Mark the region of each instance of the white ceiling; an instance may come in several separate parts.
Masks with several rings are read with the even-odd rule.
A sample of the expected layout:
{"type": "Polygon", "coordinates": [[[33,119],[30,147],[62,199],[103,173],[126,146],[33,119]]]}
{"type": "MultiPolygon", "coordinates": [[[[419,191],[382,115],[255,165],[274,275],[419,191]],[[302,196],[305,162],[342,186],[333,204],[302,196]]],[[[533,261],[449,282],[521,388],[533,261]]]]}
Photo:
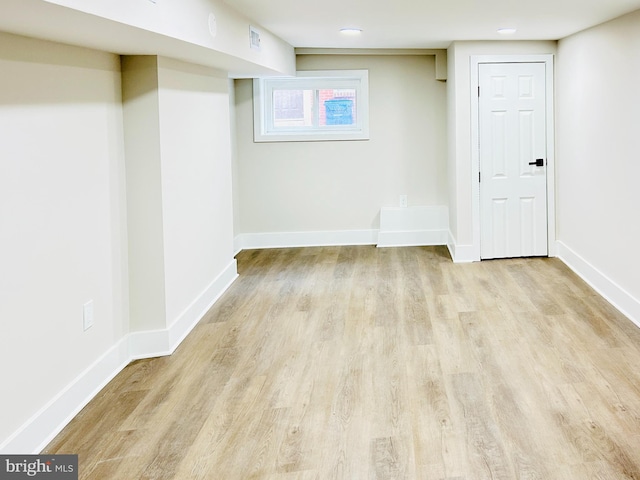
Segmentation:
{"type": "MultiPolygon", "coordinates": [[[[446,48],[453,40],[556,40],[629,12],[640,9],[640,0],[538,0],[526,2],[522,0],[223,0],[229,5],[295,47],[308,48],[372,48],[425,49],[446,48]],[[348,37],[339,33],[340,27],[360,27],[363,31],[359,37],[348,37]],[[514,36],[502,37],[495,32],[498,27],[514,27],[519,30],[514,36]]],[[[0,32],[7,32],[124,54],[157,54],[222,69],[237,77],[272,73],[269,69],[208,48],[63,7],[45,0],[0,0],[0,32]]]]}
{"type": "Polygon", "coordinates": [[[506,39],[495,31],[501,27],[516,27],[518,32],[506,38],[513,40],[556,40],[640,8],[640,0],[387,0],[224,0],[229,4],[295,47],[344,48],[446,48],[453,40],[489,40],[506,39]],[[338,33],[341,27],[358,27],[364,31],[356,38],[338,33]]]}

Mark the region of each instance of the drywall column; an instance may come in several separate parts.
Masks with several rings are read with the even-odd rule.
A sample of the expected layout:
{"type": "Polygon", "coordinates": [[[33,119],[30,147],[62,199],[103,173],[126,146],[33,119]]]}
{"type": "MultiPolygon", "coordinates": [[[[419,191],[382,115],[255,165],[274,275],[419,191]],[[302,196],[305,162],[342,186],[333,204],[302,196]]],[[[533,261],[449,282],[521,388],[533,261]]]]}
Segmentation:
{"type": "Polygon", "coordinates": [[[449,246],[454,255],[454,260],[458,262],[479,261],[479,239],[474,233],[474,226],[472,184],[479,180],[473,176],[472,159],[471,104],[473,95],[477,90],[477,85],[471,86],[471,57],[477,55],[515,55],[520,56],[546,54],[555,54],[557,46],[553,41],[531,41],[493,42],[455,42],[449,47],[447,55],[448,61],[447,97],[448,121],[448,174],[450,231],[449,246]]]}
{"type": "Polygon", "coordinates": [[[134,341],[134,356],[143,356],[145,352],[170,353],[237,275],[233,246],[233,223],[229,83],[226,73],[218,70],[162,57],[130,56],[122,58],[123,92],[128,214],[130,292],[130,331],[138,333],[134,341]]]}
{"type": "Polygon", "coordinates": [[[167,328],[165,303],[164,266],[164,244],[162,209],[162,199],[158,83],[158,58],[154,56],[122,56],[122,85],[127,186],[127,202],[129,253],[130,331],[157,330],[167,328]]]}
{"type": "Polygon", "coordinates": [[[167,324],[172,330],[185,331],[205,313],[207,309],[237,275],[233,246],[233,220],[231,154],[231,132],[229,98],[229,82],[226,72],[159,56],[158,62],[162,196],[165,291],[167,324]]]}

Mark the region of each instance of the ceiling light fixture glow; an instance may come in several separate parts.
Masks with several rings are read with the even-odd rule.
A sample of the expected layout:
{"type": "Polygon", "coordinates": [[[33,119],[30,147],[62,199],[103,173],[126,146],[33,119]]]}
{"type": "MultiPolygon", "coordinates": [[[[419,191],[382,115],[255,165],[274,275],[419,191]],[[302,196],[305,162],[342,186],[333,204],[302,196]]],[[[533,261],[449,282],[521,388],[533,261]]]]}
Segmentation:
{"type": "Polygon", "coordinates": [[[342,34],[349,35],[359,35],[362,31],[362,30],[358,28],[349,27],[347,28],[341,28],[340,31],[342,34]]]}
{"type": "Polygon", "coordinates": [[[510,35],[515,34],[517,30],[514,28],[508,27],[510,28],[499,28],[497,31],[498,34],[505,35],[510,35]]]}

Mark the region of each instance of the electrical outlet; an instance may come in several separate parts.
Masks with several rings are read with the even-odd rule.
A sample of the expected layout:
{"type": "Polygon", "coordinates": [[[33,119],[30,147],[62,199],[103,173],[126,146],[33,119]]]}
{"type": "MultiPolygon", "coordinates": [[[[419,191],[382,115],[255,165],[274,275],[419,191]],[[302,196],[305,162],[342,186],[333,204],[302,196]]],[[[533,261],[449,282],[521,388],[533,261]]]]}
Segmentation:
{"type": "Polygon", "coordinates": [[[84,331],[88,330],[94,323],[93,300],[90,300],[83,305],[83,325],[84,331]]]}
{"type": "Polygon", "coordinates": [[[408,205],[408,199],[406,194],[402,194],[404,195],[400,195],[399,200],[400,207],[406,208],[408,205]]]}

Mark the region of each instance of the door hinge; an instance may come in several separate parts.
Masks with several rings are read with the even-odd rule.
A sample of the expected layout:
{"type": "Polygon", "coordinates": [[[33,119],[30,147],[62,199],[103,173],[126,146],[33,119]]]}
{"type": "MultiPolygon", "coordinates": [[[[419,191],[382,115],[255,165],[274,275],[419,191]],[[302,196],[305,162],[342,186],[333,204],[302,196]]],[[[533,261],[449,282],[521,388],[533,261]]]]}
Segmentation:
{"type": "Polygon", "coordinates": [[[479,172],[479,184],[481,181],[481,172],[479,172]]]}
{"type": "Polygon", "coordinates": [[[480,97],[480,86],[478,86],[478,97],[480,97]]]}

